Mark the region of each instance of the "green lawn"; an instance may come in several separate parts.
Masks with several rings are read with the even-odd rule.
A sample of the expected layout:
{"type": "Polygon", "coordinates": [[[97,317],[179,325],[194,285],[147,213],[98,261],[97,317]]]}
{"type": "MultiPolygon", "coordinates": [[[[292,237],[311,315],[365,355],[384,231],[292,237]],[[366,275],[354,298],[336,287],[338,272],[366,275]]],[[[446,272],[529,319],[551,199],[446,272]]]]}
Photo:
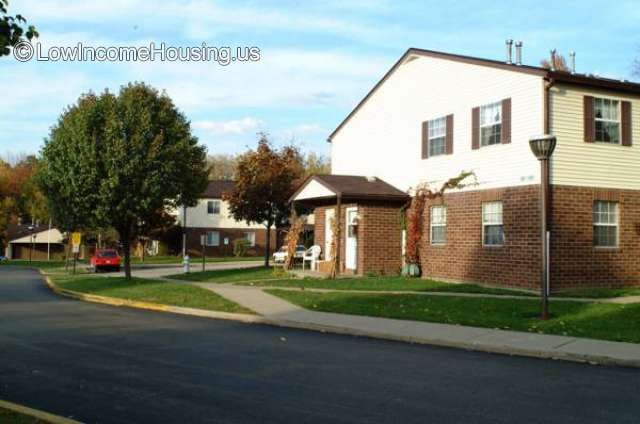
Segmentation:
{"type": "Polygon", "coordinates": [[[628,296],[640,296],[640,287],[634,287],[630,288],[612,289],[603,288],[579,289],[569,290],[558,293],[554,293],[552,297],[563,297],[586,298],[612,298],[628,296]]]}
{"type": "MultiPolygon", "coordinates": [[[[146,256],[144,262],[137,256],[131,258],[131,264],[177,264],[182,263],[182,256],[146,256]]],[[[206,263],[232,262],[243,261],[261,261],[265,259],[262,257],[238,257],[233,256],[229,257],[206,257],[206,263]]],[[[192,257],[191,260],[192,265],[202,264],[202,258],[192,257]]]]}
{"type": "Polygon", "coordinates": [[[280,268],[273,269],[273,268],[261,266],[261,267],[240,268],[219,270],[212,270],[201,272],[194,272],[187,274],[178,274],[170,276],[169,278],[190,281],[224,283],[245,281],[252,282],[266,279],[283,278],[289,276],[283,272],[280,268]]]}
{"type": "Polygon", "coordinates": [[[270,287],[289,287],[343,290],[388,291],[446,292],[504,295],[538,296],[534,293],[498,288],[491,288],[473,284],[455,284],[425,279],[398,277],[358,277],[356,278],[324,279],[318,278],[290,279],[284,279],[272,281],[263,281],[241,282],[236,284],[270,287]]]}
{"type": "Polygon", "coordinates": [[[477,298],[379,294],[329,293],[306,292],[269,289],[268,292],[307,309],[330,312],[442,323],[572,336],[617,341],[640,343],[640,304],[619,305],[561,301],[550,303],[552,318],[547,321],[539,321],[540,303],[536,300],[521,299],[477,298]]]}
{"type": "Polygon", "coordinates": [[[81,275],[77,276],[61,275],[57,274],[51,277],[55,283],[62,288],[87,293],[130,300],[164,304],[176,306],[237,313],[254,313],[226,299],[213,292],[199,287],[157,280],[134,278],[128,281],[124,278],[81,275]]]}
{"type": "Polygon", "coordinates": [[[46,424],[46,422],[34,417],[17,413],[0,407],[0,423],[5,424],[46,424]]]}

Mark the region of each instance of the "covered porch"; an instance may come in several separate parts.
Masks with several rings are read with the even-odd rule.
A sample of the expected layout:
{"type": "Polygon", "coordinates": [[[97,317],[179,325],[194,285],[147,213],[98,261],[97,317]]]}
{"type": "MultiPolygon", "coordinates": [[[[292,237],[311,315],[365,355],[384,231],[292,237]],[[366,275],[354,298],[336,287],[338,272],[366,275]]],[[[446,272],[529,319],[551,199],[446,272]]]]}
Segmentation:
{"type": "Polygon", "coordinates": [[[320,246],[322,253],[316,268],[317,272],[328,272],[331,260],[331,247],[334,237],[331,224],[336,218],[339,225],[338,237],[335,238],[338,273],[343,275],[388,274],[395,274],[400,271],[402,264],[402,236],[400,215],[402,208],[410,198],[408,194],[375,177],[336,175],[315,175],[308,178],[290,199],[296,210],[312,210],[314,215],[314,244],[320,246]]]}

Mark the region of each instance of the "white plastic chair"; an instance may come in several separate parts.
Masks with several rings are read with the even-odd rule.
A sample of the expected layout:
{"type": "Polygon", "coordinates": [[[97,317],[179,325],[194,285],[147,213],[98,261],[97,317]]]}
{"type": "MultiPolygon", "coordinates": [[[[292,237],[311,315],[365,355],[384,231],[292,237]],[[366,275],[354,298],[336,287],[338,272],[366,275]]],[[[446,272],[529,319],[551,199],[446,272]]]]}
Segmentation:
{"type": "Polygon", "coordinates": [[[317,245],[314,245],[305,252],[303,256],[302,267],[303,272],[305,268],[305,262],[310,262],[310,268],[312,271],[315,270],[315,266],[316,262],[319,258],[321,253],[321,247],[317,245]]]}

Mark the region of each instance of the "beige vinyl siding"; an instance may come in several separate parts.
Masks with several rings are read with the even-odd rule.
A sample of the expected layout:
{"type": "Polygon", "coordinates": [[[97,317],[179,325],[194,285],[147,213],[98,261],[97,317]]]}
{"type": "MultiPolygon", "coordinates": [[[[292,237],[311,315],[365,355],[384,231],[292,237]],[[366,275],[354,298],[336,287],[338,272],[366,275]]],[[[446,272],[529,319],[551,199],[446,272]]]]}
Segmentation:
{"type": "Polygon", "coordinates": [[[535,184],[539,182],[539,164],[529,150],[528,138],[543,132],[543,80],[538,76],[436,58],[415,56],[408,58],[369,98],[333,138],[331,144],[332,174],[376,176],[404,191],[423,182],[439,188],[443,182],[465,170],[476,172],[478,185],[467,188],[473,190],[535,184]],[[501,101],[511,98],[511,142],[472,149],[472,108],[501,101]],[[422,122],[447,115],[453,115],[453,153],[422,159],[422,122]]]}
{"type": "Polygon", "coordinates": [[[551,161],[551,184],[582,186],[589,186],[626,189],[640,189],[640,96],[631,96],[608,91],[595,90],[560,83],[550,90],[550,117],[551,133],[557,136],[557,146],[551,161]],[[630,101],[632,118],[632,146],[613,145],[605,143],[585,143],[583,123],[583,98],[586,95],[630,101]]]}

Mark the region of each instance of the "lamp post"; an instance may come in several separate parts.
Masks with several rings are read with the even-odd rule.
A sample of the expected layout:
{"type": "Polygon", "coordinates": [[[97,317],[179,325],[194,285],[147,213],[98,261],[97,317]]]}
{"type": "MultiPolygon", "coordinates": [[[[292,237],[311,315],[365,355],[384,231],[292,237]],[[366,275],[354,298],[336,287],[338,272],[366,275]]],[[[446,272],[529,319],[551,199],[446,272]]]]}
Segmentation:
{"type": "Polygon", "coordinates": [[[551,135],[541,135],[543,136],[532,137],[529,141],[530,148],[536,158],[540,161],[541,167],[540,192],[541,236],[541,248],[542,252],[541,265],[541,280],[542,312],[541,319],[545,320],[549,318],[548,302],[549,288],[549,266],[548,262],[549,254],[548,210],[549,178],[549,161],[556,145],[556,137],[551,135]]]}

